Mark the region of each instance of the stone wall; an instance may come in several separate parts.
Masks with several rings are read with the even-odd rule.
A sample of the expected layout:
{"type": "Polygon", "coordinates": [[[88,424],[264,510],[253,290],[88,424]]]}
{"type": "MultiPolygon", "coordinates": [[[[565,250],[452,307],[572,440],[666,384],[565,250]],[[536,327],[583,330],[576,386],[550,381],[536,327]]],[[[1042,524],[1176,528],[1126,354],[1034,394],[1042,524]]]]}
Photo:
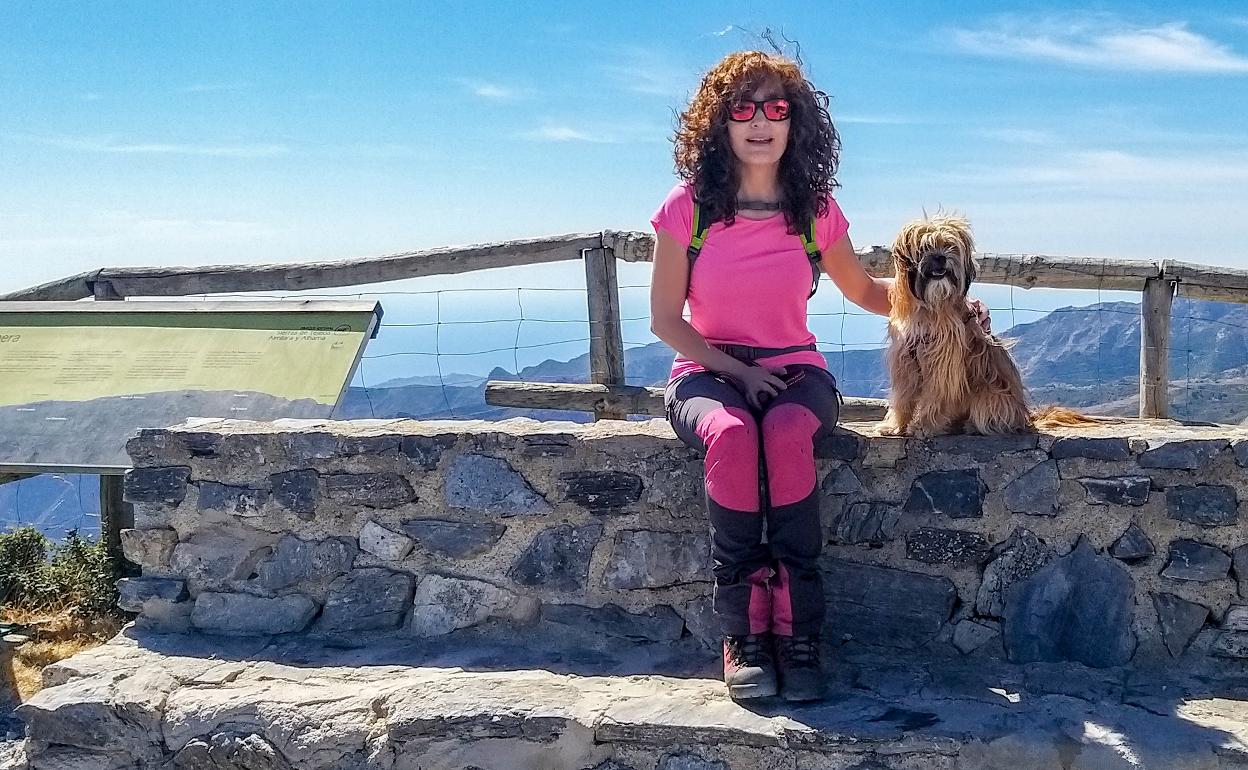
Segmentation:
{"type": "MultiPolygon", "coordinates": [[[[126,498],[135,505],[135,528],[122,533],[125,555],[142,567],[142,576],[121,581],[122,602],[145,628],[241,635],[302,634],[358,644],[381,636],[435,637],[465,629],[566,628],[632,642],[673,642],[685,636],[716,645],[709,614],[710,570],[699,456],[678,442],[663,421],[598,423],[361,421],[254,423],[205,419],[167,430],[145,431],[128,444],[135,467],[125,478],[126,498]]],[[[1077,432],[998,438],[959,436],[925,440],[878,437],[869,425],[849,425],[818,446],[826,552],[827,635],[835,644],[1007,658],[1013,662],[1072,661],[1095,667],[1248,656],[1248,603],[1240,605],[1241,586],[1248,596],[1248,534],[1240,523],[1248,502],[1248,429],[1131,421],[1077,432]]]]}

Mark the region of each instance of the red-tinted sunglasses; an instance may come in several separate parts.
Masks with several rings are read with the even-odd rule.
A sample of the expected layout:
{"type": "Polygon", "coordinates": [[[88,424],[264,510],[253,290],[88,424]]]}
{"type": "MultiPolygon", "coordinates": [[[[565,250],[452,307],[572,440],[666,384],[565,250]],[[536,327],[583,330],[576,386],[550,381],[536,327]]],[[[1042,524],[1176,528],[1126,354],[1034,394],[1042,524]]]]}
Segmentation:
{"type": "Polygon", "coordinates": [[[731,105],[729,112],[729,118],[736,122],[745,122],[753,119],[758,108],[761,108],[766,119],[773,122],[787,120],[790,116],[790,104],[787,98],[774,98],[762,101],[742,100],[738,101],[731,105]]]}

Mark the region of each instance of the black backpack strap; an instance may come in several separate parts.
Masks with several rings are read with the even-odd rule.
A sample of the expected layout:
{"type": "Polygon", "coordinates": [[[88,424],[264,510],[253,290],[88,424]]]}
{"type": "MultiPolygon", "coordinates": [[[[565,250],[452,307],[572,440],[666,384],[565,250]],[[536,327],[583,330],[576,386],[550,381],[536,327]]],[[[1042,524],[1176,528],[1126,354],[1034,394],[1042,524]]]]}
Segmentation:
{"type": "Polygon", "coordinates": [[[817,290],[822,270],[821,266],[822,254],[816,242],[816,221],[812,218],[805,229],[799,232],[799,237],[811,264],[812,272],[812,288],[808,298],[813,297],[817,290]]]}
{"type": "Polygon", "coordinates": [[[699,254],[704,244],[706,236],[712,223],[702,216],[699,204],[695,201],[693,207],[692,217],[691,238],[687,251],[687,255],[692,269],[692,264],[699,254]]]}

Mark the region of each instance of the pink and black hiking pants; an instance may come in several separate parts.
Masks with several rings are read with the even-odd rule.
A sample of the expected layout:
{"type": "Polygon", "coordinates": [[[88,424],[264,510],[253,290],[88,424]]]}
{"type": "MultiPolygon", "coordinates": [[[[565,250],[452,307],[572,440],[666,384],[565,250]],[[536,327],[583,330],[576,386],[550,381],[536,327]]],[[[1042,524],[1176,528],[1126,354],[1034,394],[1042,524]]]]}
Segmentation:
{"type": "Polygon", "coordinates": [[[683,442],[705,453],[705,486],[714,564],[714,611],[724,635],[742,635],[769,632],[783,636],[819,633],[824,615],[824,599],[818,560],[822,545],[814,447],[821,434],[834,428],[839,412],[835,377],[821,367],[800,364],[786,366],[788,388],[767,402],[760,412],[751,408],[731,377],[707,371],[682,375],[668,385],[665,394],[668,419],[683,442]]]}

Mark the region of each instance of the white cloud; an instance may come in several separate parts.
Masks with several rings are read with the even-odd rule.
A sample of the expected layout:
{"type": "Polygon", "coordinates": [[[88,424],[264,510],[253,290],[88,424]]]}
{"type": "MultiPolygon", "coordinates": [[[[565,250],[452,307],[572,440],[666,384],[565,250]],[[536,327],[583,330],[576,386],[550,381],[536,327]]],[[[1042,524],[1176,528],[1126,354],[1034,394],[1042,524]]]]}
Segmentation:
{"type": "Polygon", "coordinates": [[[464,78],[455,78],[454,82],[466,89],[475,96],[491,101],[504,102],[517,101],[526,95],[522,89],[506,86],[493,82],[464,78]]]}
{"type": "Polygon", "coordinates": [[[949,183],[1003,185],[1052,185],[1071,189],[1160,191],[1197,190],[1209,191],[1212,185],[1248,183],[1248,153],[1236,153],[1164,156],[1135,154],[1111,149],[1087,149],[1078,151],[1054,154],[1045,158],[1043,163],[1030,163],[1011,166],[1001,164],[938,175],[949,183]]]}
{"type": "Polygon", "coordinates": [[[671,131],[658,126],[643,124],[615,124],[597,123],[573,125],[568,123],[548,123],[534,130],[524,132],[517,135],[522,139],[535,142],[562,143],[627,144],[661,142],[666,141],[671,131]]]}
{"type": "Polygon", "coordinates": [[[672,63],[662,54],[653,50],[637,47],[629,47],[605,55],[614,62],[602,66],[602,71],[619,87],[627,91],[645,95],[684,98],[696,81],[696,73],[692,68],[680,67],[672,63]]]}
{"type": "Polygon", "coordinates": [[[1002,20],[992,27],[954,29],[947,31],[946,38],[964,52],[991,57],[1050,61],[1096,69],[1183,73],[1248,74],[1248,59],[1227,46],[1188,29],[1186,23],[1178,22],[1149,27],[1134,26],[1106,17],[1077,18],[1065,20],[1025,20],[1011,17],[1002,20]]]}
{"type": "Polygon", "coordinates": [[[120,141],[110,137],[47,137],[24,135],[14,135],[9,138],[26,142],[82,152],[116,154],[176,155],[239,158],[258,158],[275,157],[287,154],[290,149],[284,144],[223,144],[146,142],[120,141]]]}

